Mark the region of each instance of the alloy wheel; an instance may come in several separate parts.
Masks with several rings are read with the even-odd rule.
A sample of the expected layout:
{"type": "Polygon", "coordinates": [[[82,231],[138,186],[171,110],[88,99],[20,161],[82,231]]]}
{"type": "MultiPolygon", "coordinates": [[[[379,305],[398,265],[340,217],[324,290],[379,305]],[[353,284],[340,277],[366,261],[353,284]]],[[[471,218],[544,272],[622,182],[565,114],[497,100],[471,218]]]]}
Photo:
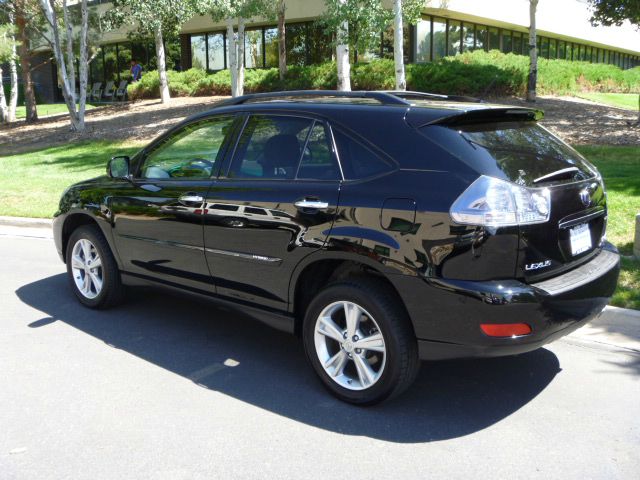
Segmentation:
{"type": "Polygon", "coordinates": [[[72,251],[71,260],[71,268],[74,281],[77,288],[82,295],[88,299],[93,299],[97,297],[102,290],[103,284],[103,271],[101,258],[94,244],[86,238],[81,238],[75,244],[72,251]]]}

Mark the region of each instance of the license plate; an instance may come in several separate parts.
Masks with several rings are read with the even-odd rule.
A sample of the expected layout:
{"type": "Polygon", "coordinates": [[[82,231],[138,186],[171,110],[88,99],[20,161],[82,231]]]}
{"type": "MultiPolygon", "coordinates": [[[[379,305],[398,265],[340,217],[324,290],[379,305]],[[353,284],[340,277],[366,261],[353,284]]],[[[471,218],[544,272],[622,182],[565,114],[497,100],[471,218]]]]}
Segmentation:
{"type": "Polygon", "coordinates": [[[581,224],[570,229],[570,234],[571,252],[573,256],[580,254],[589,250],[592,246],[591,236],[588,224],[581,224]]]}

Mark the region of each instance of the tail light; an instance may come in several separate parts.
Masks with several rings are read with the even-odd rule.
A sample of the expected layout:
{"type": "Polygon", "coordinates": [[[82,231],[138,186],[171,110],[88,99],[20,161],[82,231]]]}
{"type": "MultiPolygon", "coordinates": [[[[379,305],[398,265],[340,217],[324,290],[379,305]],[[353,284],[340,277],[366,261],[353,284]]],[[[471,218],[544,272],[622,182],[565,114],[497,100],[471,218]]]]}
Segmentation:
{"type": "Polygon", "coordinates": [[[513,226],[548,222],[550,213],[550,194],[548,188],[532,188],[526,187],[488,176],[482,175],[475,181],[459,196],[450,209],[450,215],[454,222],[461,224],[499,227],[500,226],[513,226]]]}

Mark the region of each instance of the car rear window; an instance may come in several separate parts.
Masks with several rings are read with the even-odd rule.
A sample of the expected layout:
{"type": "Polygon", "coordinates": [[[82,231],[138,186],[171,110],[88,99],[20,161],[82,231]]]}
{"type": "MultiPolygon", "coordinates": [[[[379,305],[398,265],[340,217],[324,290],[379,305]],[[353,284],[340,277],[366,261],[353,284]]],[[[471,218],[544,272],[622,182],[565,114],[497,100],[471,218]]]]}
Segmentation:
{"type": "Polygon", "coordinates": [[[394,170],[394,166],[388,161],[382,158],[371,150],[349,136],[338,130],[334,130],[334,136],[345,179],[349,180],[356,179],[362,179],[377,176],[394,170]]]}
{"type": "Polygon", "coordinates": [[[455,155],[482,173],[495,176],[501,176],[515,183],[523,185],[545,185],[592,179],[596,174],[595,168],[575,150],[537,123],[529,121],[517,122],[488,122],[480,124],[470,124],[451,127],[437,126],[424,128],[420,130],[437,129],[438,133],[429,137],[438,137],[450,146],[452,141],[456,139],[467,144],[467,149],[455,148],[455,155]]]}

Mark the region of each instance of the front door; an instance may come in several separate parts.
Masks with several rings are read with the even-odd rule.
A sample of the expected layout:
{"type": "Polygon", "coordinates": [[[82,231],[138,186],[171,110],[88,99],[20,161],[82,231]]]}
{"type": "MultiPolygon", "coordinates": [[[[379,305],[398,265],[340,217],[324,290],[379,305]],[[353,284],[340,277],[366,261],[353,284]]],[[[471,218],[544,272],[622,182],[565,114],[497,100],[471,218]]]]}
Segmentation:
{"type": "Polygon", "coordinates": [[[211,117],[192,122],[162,137],[142,153],[128,194],[110,198],[114,224],[114,235],[116,246],[126,272],[135,275],[152,278],[171,285],[185,286],[210,292],[215,291],[204,256],[202,213],[206,195],[225,155],[226,145],[235,117],[227,115],[211,117]]]}
{"type": "Polygon", "coordinates": [[[239,138],[231,164],[223,175],[214,183],[207,196],[204,218],[205,255],[219,294],[239,300],[282,310],[286,310],[290,276],[295,265],[305,256],[322,246],[331,228],[337,208],[341,174],[327,127],[322,121],[297,116],[261,114],[249,116],[239,138]]]}

